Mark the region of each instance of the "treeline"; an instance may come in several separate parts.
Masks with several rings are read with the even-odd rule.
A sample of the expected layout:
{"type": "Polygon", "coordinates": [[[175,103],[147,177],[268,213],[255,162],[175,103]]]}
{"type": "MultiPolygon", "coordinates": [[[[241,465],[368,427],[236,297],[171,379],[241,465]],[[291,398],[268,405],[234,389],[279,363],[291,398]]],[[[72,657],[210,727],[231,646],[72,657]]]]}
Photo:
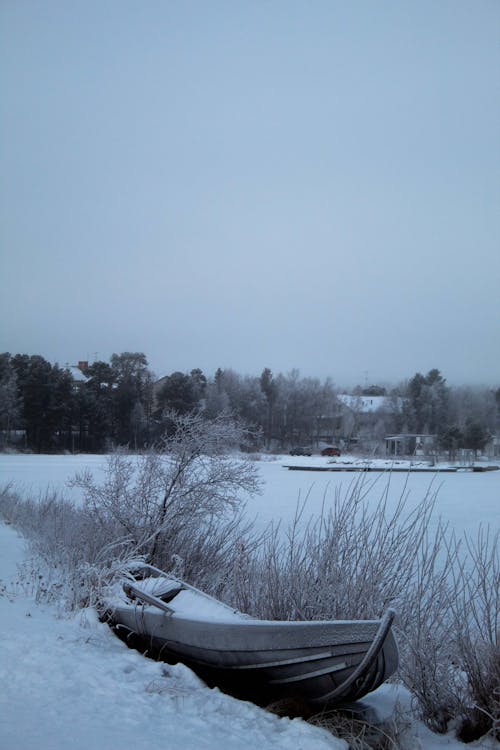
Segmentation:
{"type": "Polygon", "coordinates": [[[417,374],[409,380],[405,388],[401,411],[403,427],[409,426],[411,432],[437,435],[437,447],[453,458],[459,449],[464,448],[477,452],[483,450],[492,437],[499,432],[500,420],[500,389],[474,388],[464,386],[452,388],[448,386],[445,379],[437,369],[432,369],[427,375],[417,374]]]}
{"type": "Polygon", "coordinates": [[[104,451],[116,445],[132,445],[137,448],[147,438],[152,418],[154,376],[149,369],[145,355],[141,353],[113,354],[109,362],[97,361],[75,374],[76,368],[68,369],[49,362],[39,355],[2,353],[0,357],[0,424],[7,443],[20,442],[18,433],[22,433],[24,448],[38,452],[53,451],[104,451]]]}
{"type": "Polygon", "coordinates": [[[80,370],[52,364],[39,355],[0,353],[0,415],[1,445],[13,445],[37,452],[56,451],[102,452],[122,445],[138,451],[155,444],[168,430],[171,410],[181,414],[200,412],[211,418],[223,413],[230,413],[254,429],[256,449],[286,449],[293,445],[316,445],[335,441],[346,447],[374,448],[387,435],[401,432],[438,435],[438,446],[451,455],[462,447],[480,451],[499,427],[500,389],[460,387],[451,388],[437,368],[424,375],[417,373],[411,379],[389,390],[378,385],[354,389],[348,402],[329,379],[302,377],[297,369],[287,374],[274,374],[266,367],[259,376],[242,375],[230,369],[218,369],[213,377],[207,377],[200,368],[188,373],[174,372],[158,380],[149,367],[145,354],[137,351],[111,355],[109,362],[82,363],[80,370]],[[377,408],[364,408],[371,397],[377,397],[377,408]]]}

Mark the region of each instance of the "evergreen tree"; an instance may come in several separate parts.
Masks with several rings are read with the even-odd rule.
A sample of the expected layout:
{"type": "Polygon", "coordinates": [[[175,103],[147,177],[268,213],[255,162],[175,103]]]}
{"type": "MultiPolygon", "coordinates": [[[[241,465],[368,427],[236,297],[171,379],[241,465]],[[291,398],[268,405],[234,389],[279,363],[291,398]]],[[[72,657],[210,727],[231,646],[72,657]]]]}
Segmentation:
{"type": "Polygon", "coordinates": [[[207,383],[207,379],[201,369],[196,368],[191,370],[190,375],[191,380],[194,392],[198,402],[205,398],[207,383]]]}
{"type": "Polygon", "coordinates": [[[464,433],[464,438],[463,443],[465,448],[473,450],[475,455],[486,446],[491,437],[490,433],[480,423],[470,421],[466,426],[464,433]]]}
{"type": "Polygon", "coordinates": [[[449,460],[455,460],[458,449],[464,445],[464,436],[462,431],[458,426],[454,425],[454,426],[449,427],[439,435],[439,440],[438,440],[440,448],[448,452],[449,460]]]}
{"type": "Polygon", "coordinates": [[[425,377],[419,372],[409,381],[407,389],[407,399],[403,409],[404,418],[410,432],[421,433],[439,434],[445,431],[449,425],[449,390],[443,377],[438,369],[431,369],[425,377]]]}
{"type": "Polygon", "coordinates": [[[11,362],[11,355],[3,352],[0,356],[0,428],[3,432],[3,438],[0,442],[0,445],[10,442],[10,433],[15,427],[19,418],[22,406],[18,392],[17,376],[11,362]]]}
{"type": "Polygon", "coordinates": [[[273,416],[273,408],[278,395],[278,391],[277,384],[270,369],[266,367],[263,371],[260,377],[260,387],[265,397],[267,407],[266,422],[264,428],[264,433],[267,446],[269,447],[272,436],[273,416]]]}
{"type": "Polygon", "coordinates": [[[193,381],[192,377],[181,372],[177,371],[168,376],[165,380],[157,395],[157,405],[160,411],[166,410],[172,410],[182,415],[191,412],[199,405],[198,386],[199,380],[193,381]]]}
{"type": "Polygon", "coordinates": [[[72,379],[68,371],[60,369],[57,365],[53,366],[41,356],[15,355],[12,359],[12,365],[16,373],[20,399],[22,403],[22,421],[26,430],[27,445],[38,452],[63,448],[72,449],[71,432],[75,403],[72,379]]]}
{"type": "Polygon", "coordinates": [[[132,417],[132,413],[138,402],[143,406],[148,425],[152,408],[152,375],[149,370],[146,355],[140,352],[125,352],[121,354],[113,354],[111,358],[111,367],[115,381],[113,392],[114,419],[116,440],[120,444],[133,444],[135,437],[132,417]]]}
{"type": "Polygon", "coordinates": [[[114,421],[114,392],[116,385],[116,374],[108,363],[101,361],[96,361],[86,369],[87,381],[77,394],[78,416],[78,422],[80,434],[80,449],[99,451],[104,450],[109,442],[117,439],[114,421]]]}

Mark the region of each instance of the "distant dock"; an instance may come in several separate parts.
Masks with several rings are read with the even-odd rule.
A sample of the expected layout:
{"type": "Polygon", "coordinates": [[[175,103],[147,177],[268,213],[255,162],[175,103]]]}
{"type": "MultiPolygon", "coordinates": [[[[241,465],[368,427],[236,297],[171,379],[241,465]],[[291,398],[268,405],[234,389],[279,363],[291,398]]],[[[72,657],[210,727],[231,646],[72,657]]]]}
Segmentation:
{"type": "Polygon", "coordinates": [[[350,464],[338,465],[330,465],[322,466],[292,465],[284,465],[284,468],[294,471],[311,471],[334,472],[364,472],[417,473],[457,473],[461,472],[480,473],[499,470],[500,466],[493,465],[479,466],[480,465],[468,466],[394,466],[358,465],[350,464]]]}

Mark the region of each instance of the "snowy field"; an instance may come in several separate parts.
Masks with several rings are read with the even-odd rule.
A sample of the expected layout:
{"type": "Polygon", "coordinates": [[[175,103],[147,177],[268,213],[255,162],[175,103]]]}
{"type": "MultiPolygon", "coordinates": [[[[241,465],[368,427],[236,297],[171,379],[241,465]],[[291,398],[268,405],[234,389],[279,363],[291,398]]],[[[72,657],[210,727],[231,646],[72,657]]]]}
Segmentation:
{"type": "MultiPolygon", "coordinates": [[[[4,750],[80,750],[133,747],[139,750],[162,748],[173,750],[215,749],[224,746],[229,750],[250,749],[338,750],[347,746],[323,730],[296,719],[281,718],[204,686],[192,672],[181,665],[168,666],[147,660],[124,645],[88,611],[69,620],[47,605],[38,605],[32,593],[16,583],[17,567],[24,559],[24,543],[12,528],[0,522],[0,747],[4,750]]],[[[369,502],[377,502],[386,485],[387,474],[338,474],[289,471],[282,467],[290,457],[277,457],[256,463],[265,485],[261,496],[248,500],[248,513],[264,526],[271,520],[290,520],[294,515],[297,498],[309,495],[308,512],[314,515],[331,502],[338,487],[345,492],[352,481],[365,481],[369,502]]],[[[438,490],[437,511],[457,532],[472,531],[481,523],[499,527],[500,471],[481,474],[391,474],[388,505],[394,504],[404,490],[409,494],[409,508],[421,500],[432,481],[433,490],[438,490]]],[[[98,475],[105,463],[103,456],[40,456],[0,455],[0,486],[11,481],[17,490],[37,493],[49,488],[60,490],[77,501],[79,496],[65,487],[67,479],[87,466],[98,475]]],[[[433,736],[420,724],[415,729],[418,736],[405,746],[405,750],[465,750],[465,746],[449,736],[433,736]]],[[[406,693],[392,686],[384,686],[363,701],[382,714],[390,715],[396,696],[407,701],[406,693]]],[[[484,741],[469,747],[498,748],[500,744],[484,741]]]]}

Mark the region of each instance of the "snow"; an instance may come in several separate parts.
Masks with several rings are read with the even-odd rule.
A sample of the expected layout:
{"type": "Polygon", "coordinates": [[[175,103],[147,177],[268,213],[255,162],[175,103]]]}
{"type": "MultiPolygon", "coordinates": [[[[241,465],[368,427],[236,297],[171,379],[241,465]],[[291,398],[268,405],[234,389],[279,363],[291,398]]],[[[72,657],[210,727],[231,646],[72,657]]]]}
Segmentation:
{"type": "MultiPolygon", "coordinates": [[[[334,500],[336,490],[345,493],[353,483],[362,482],[364,492],[369,502],[378,503],[389,481],[387,497],[389,510],[396,505],[402,494],[407,494],[409,510],[421,501],[428,491],[438,491],[436,503],[436,521],[439,514],[457,533],[474,533],[480,525],[490,524],[494,529],[499,526],[500,471],[444,473],[389,473],[390,465],[401,467],[407,462],[373,458],[370,465],[380,468],[380,473],[362,473],[290,471],[283,467],[293,464],[327,466],[341,462],[353,463],[365,460],[345,455],[335,459],[316,456],[310,457],[292,457],[288,455],[262,456],[262,460],[255,462],[265,486],[262,495],[248,499],[247,512],[263,528],[271,521],[279,520],[283,523],[293,520],[298,500],[307,498],[306,515],[318,515],[325,501],[326,508],[334,500]]],[[[42,455],[0,454],[0,486],[11,482],[19,492],[44,493],[47,488],[63,492],[64,496],[77,501],[82,497],[77,488],[67,489],[67,481],[78,471],[90,470],[99,479],[105,467],[106,457],[101,455],[42,455]]]]}
{"type": "Polygon", "coordinates": [[[270,460],[259,461],[259,469],[265,483],[263,494],[251,499],[248,504],[248,514],[252,517],[256,516],[261,526],[279,519],[283,522],[292,521],[298,500],[306,500],[305,516],[317,516],[324,506],[326,510],[333,502],[337,491],[344,495],[354,484],[361,483],[368,504],[377,504],[387,489],[387,511],[395,508],[402,494],[407,496],[408,512],[416,506],[429,491],[433,495],[436,491],[435,524],[440,516],[458,534],[465,532],[475,534],[480,526],[489,524],[496,530],[499,524],[500,471],[443,473],[390,473],[384,459],[372,460],[371,465],[380,467],[380,473],[293,471],[283,468],[288,465],[327,466],[342,461],[354,462],[361,459],[343,456],[339,458],[277,456],[270,460]]]}
{"type": "MultiPolygon", "coordinates": [[[[347,407],[355,411],[362,413],[372,413],[380,409],[388,408],[389,410],[393,404],[392,398],[385,396],[359,396],[347,394],[338,394],[338,400],[340,401],[347,407]]],[[[402,399],[398,399],[398,406],[401,406],[402,399]]]]}
{"type": "MultiPolygon", "coordinates": [[[[36,592],[25,590],[19,581],[17,567],[25,558],[24,542],[13,529],[0,522],[0,735],[1,750],[66,750],[69,744],[73,750],[132,747],[138,750],[160,747],[175,750],[214,750],[222,745],[232,750],[247,749],[341,750],[347,746],[325,731],[297,719],[280,718],[247,702],[238,701],[204,685],[190,670],[180,664],[171,666],[150,661],[121,643],[90,609],[71,617],[64,617],[53,607],[36,603],[36,592]]],[[[289,471],[282,467],[291,457],[280,456],[257,464],[265,483],[264,494],[249,501],[248,512],[263,525],[270,520],[293,519],[297,498],[309,495],[308,512],[314,514],[335,495],[335,489],[346,489],[352,481],[367,481],[367,499],[374,502],[382,495],[387,475],[351,475],[289,471]]],[[[481,474],[446,474],[435,478],[439,487],[437,511],[459,532],[487,522],[497,529],[500,471],[481,474]]],[[[18,489],[42,493],[49,483],[53,489],[64,490],[67,479],[85,467],[98,472],[106,463],[103,456],[0,456],[0,485],[12,481],[18,489]]],[[[421,501],[432,477],[420,474],[392,474],[389,498],[396,500],[405,489],[410,492],[409,503],[421,501]]],[[[362,701],[387,717],[393,714],[395,702],[408,706],[409,695],[398,686],[384,685],[362,701]]],[[[466,750],[452,735],[436,736],[418,723],[411,750],[466,750]]],[[[481,749],[500,748],[500,744],[485,740],[468,746],[481,749]]]]}
{"type": "Polygon", "coordinates": [[[105,455],[44,455],[0,454],[0,485],[12,483],[19,492],[36,494],[45,491],[46,489],[61,490],[65,489],[67,481],[78,471],[88,470],[97,475],[105,466],[105,455]]]}
{"type": "Polygon", "coordinates": [[[71,375],[72,379],[75,383],[85,383],[89,381],[89,377],[85,375],[79,367],[75,365],[65,366],[66,371],[67,369],[71,375]]]}
{"type": "MultiPolygon", "coordinates": [[[[193,620],[231,623],[245,621],[250,619],[248,615],[241,613],[207,594],[194,588],[189,587],[180,591],[168,602],[168,606],[172,613],[172,617],[187,618],[193,620]]],[[[179,586],[178,582],[170,578],[144,578],[134,584],[134,589],[158,597],[179,586]]],[[[130,601],[121,588],[117,596],[113,590],[110,600],[112,603],[129,605],[130,601]]]]}
{"type": "Polygon", "coordinates": [[[160,664],[142,656],[117,639],[106,625],[99,623],[91,609],[71,618],[61,618],[49,605],[40,606],[16,584],[16,564],[23,561],[23,542],[13,529],[0,522],[0,563],[1,567],[0,624],[0,743],[2,750],[78,750],[105,747],[110,748],[133,747],[137,750],[163,748],[217,750],[223,745],[234,750],[287,750],[291,747],[304,750],[340,750],[346,746],[323,730],[296,719],[280,718],[247,702],[239,701],[207,687],[185,666],[160,664]]]}

